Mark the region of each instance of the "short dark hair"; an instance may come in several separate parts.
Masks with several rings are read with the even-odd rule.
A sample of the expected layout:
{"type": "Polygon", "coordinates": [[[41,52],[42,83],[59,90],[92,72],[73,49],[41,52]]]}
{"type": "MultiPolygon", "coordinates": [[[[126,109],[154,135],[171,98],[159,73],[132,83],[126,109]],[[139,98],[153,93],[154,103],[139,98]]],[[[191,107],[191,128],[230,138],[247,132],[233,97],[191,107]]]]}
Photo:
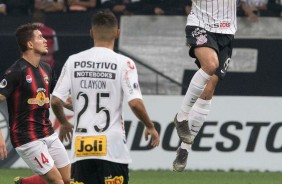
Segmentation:
{"type": "Polygon", "coordinates": [[[27,42],[31,40],[32,39],[34,35],[33,36],[33,31],[38,30],[39,30],[40,26],[41,25],[30,23],[26,24],[25,24],[18,27],[16,31],[16,37],[18,45],[21,51],[24,52],[27,50],[27,42]]]}
{"type": "Polygon", "coordinates": [[[97,12],[97,13],[93,15],[92,20],[92,26],[103,26],[114,27],[118,26],[118,22],[116,17],[110,10],[106,9],[105,10],[101,10],[97,12]]]}
{"type": "Polygon", "coordinates": [[[113,31],[118,28],[118,22],[116,17],[110,10],[106,9],[107,10],[101,10],[97,12],[97,13],[93,15],[91,23],[92,28],[95,33],[94,34],[94,39],[97,39],[97,38],[100,40],[108,41],[115,38],[113,31]],[[95,37],[96,35],[96,38],[95,37]]]}

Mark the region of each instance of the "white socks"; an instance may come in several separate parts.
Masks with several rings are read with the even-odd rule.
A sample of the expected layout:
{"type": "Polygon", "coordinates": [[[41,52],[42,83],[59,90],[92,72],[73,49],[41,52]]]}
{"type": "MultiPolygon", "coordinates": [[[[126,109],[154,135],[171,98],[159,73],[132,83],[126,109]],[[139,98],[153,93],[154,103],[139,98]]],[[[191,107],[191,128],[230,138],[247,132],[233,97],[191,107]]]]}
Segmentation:
{"type": "Polygon", "coordinates": [[[211,77],[211,76],[206,73],[201,69],[199,69],[194,75],[191,81],[185,96],[179,112],[178,111],[177,120],[180,121],[186,120],[188,119],[188,115],[190,111],[194,104],[202,93],[207,83],[211,77]]]}
{"type": "Polygon", "coordinates": [[[192,145],[190,144],[186,144],[188,143],[181,142],[181,146],[180,144],[181,149],[185,149],[189,152],[191,149],[192,145]]]}
{"type": "Polygon", "coordinates": [[[192,109],[189,114],[189,118],[188,120],[189,124],[188,124],[192,134],[196,136],[197,135],[199,131],[206,119],[208,114],[209,114],[211,105],[211,100],[204,100],[199,98],[195,104],[194,105],[192,109]]]}
{"type": "MultiPolygon", "coordinates": [[[[188,122],[189,128],[190,129],[192,134],[195,136],[197,135],[199,131],[206,119],[208,114],[209,114],[211,106],[211,100],[205,100],[198,98],[198,99],[191,110],[189,114],[188,122]]],[[[189,152],[191,149],[192,144],[187,144],[183,142],[181,144],[181,148],[184,149],[185,149],[189,152]]]]}

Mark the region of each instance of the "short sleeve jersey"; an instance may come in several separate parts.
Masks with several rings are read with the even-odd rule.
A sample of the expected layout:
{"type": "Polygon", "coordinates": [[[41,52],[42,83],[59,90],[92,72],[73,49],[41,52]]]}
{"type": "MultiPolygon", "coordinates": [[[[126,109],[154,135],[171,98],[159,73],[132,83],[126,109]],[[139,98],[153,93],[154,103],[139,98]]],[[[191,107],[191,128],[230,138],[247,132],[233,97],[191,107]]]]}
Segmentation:
{"type": "MultiPolygon", "coordinates": [[[[74,134],[72,144],[72,162],[79,160],[92,158],[97,159],[101,159],[119,163],[130,163],[131,159],[126,145],[126,141],[122,111],[124,98],[128,101],[135,99],[142,99],[142,97],[138,82],[137,70],[134,62],[129,58],[116,53],[111,49],[100,47],[95,47],[69,57],[64,66],[56,86],[52,94],[64,101],[70,93],[73,99],[74,115],[75,119],[74,128],[74,134]],[[90,151],[89,155],[82,156],[78,156],[78,151],[84,148],[77,147],[78,137],[85,137],[89,136],[98,137],[106,137],[102,146],[107,151],[100,154],[90,151]]],[[[91,150],[91,144],[88,149],[91,150]]]]}
{"type": "Polygon", "coordinates": [[[54,133],[52,125],[49,119],[49,100],[52,76],[51,68],[48,64],[40,63],[39,67],[35,67],[23,59],[19,59],[9,68],[6,71],[0,82],[0,93],[6,97],[7,101],[9,116],[9,122],[11,143],[15,147],[17,147],[35,140],[46,137],[54,133]]]}
{"type": "Polygon", "coordinates": [[[205,29],[208,31],[216,33],[225,34],[235,34],[237,27],[236,13],[238,0],[192,0],[192,9],[190,13],[187,18],[187,25],[193,26],[197,26],[205,29]]]}

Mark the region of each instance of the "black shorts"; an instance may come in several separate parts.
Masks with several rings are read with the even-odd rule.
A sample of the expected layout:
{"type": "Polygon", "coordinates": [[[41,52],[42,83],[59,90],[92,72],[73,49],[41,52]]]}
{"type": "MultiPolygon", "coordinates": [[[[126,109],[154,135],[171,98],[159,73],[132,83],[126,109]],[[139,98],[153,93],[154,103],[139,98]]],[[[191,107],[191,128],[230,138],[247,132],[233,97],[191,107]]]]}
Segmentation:
{"type": "Polygon", "coordinates": [[[78,161],[76,162],[71,165],[71,177],[74,183],[77,182],[77,183],[90,184],[110,184],[114,183],[123,184],[128,184],[129,179],[128,172],[128,164],[123,164],[111,162],[105,160],[91,159],[86,159],[88,160],[84,160],[78,161]]]}
{"type": "Polygon", "coordinates": [[[234,35],[228,34],[223,34],[213,33],[206,30],[200,27],[194,26],[186,26],[186,40],[187,46],[189,46],[190,47],[189,54],[191,57],[196,58],[195,62],[200,69],[200,62],[199,62],[196,57],[194,51],[195,48],[200,47],[209,47],[214,49],[217,53],[219,61],[219,66],[216,72],[216,75],[221,79],[225,76],[228,68],[229,63],[231,60],[232,50],[233,48],[232,43],[234,39],[234,35]]]}

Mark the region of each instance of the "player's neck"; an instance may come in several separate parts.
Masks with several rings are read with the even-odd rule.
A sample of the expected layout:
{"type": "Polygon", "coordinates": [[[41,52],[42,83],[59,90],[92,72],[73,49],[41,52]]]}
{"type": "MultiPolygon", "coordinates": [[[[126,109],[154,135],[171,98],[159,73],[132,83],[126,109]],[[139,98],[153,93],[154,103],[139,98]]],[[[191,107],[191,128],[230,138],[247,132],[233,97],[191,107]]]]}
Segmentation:
{"type": "Polygon", "coordinates": [[[39,55],[32,54],[28,52],[24,52],[26,53],[23,53],[22,58],[24,59],[32,65],[37,68],[38,67],[40,62],[41,56],[39,55]]]}
{"type": "Polygon", "coordinates": [[[113,50],[114,46],[114,42],[113,41],[109,42],[103,41],[96,41],[94,45],[94,47],[103,47],[108,48],[112,50],[113,50]]]}

